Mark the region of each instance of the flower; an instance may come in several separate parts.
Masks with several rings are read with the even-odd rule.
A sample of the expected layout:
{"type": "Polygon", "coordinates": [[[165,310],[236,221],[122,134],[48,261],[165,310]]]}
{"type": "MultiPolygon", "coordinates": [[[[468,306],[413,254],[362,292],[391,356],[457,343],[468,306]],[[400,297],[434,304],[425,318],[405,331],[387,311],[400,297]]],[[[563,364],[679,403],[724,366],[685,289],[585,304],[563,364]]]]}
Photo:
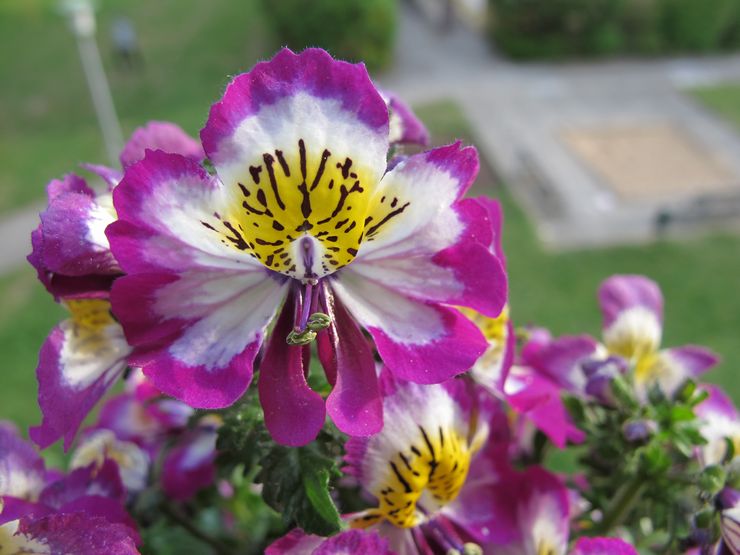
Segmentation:
{"type": "Polygon", "coordinates": [[[506,417],[479,388],[464,380],[451,380],[443,384],[425,386],[395,380],[385,371],[382,377],[386,423],[381,433],[368,438],[350,438],[346,445],[346,473],[356,478],[362,488],[376,500],[373,507],[347,517],[351,527],[370,530],[389,540],[391,549],[399,553],[426,553],[423,546],[438,546],[442,553],[454,548],[462,553],[467,544],[468,549],[497,540],[508,539],[507,524],[495,502],[495,486],[499,478],[496,464],[505,457],[507,448],[499,433],[507,428],[506,417]],[[481,451],[493,430],[485,450],[481,451]]]}
{"type": "Polygon", "coordinates": [[[115,462],[109,460],[99,467],[91,466],[74,470],[65,476],[45,471],[43,461],[35,452],[32,446],[20,438],[12,427],[0,422],[0,546],[3,554],[37,553],[41,554],[72,553],[83,555],[92,555],[104,552],[119,555],[137,554],[136,544],[140,541],[135,524],[124,509],[125,494],[115,462]]]}
{"type": "Polygon", "coordinates": [[[740,553],[740,492],[730,488],[726,488],[718,495],[716,503],[720,511],[720,518],[722,537],[721,544],[723,544],[717,551],[717,553],[724,553],[728,551],[733,554],[740,553]]]}
{"type": "MultiPolygon", "coordinates": [[[[65,450],[69,448],[82,421],[105,393],[117,380],[127,366],[127,358],[131,351],[121,328],[110,313],[109,293],[113,281],[123,272],[111,253],[105,229],[116,217],[111,191],[121,178],[122,172],[102,166],[85,165],[108,182],[109,190],[97,193],[79,176],[70,174],[59,180],[53,180],[48,186],[49,206],[40,215],[41,223],[32,235],[33,252],[27,258],[36,269],[40,280],[54,297],[70,311],[71,317],[55,327],[41,348],[37,370],[39,385],[39,402],[44,418],[41,425],[30,430],[31,438],[43,448],[63,437],[65,450]]],[[[203,158],[201,146],[175,125],[167,122],[152,122],[136,130],[121,153],[121,164],[124,169],[142,158],[147,148],[167,148],[198,161],[203,158]]]]}
{"type": "Polygon", "coordinates": [[[598,296],[603,316],[603,339],[609,352],[623,357],[633,365],[635,389],[639,398],[645,400],[651,387],[657,386],[668,396],[673,395],[686,379],[697,377],[717,363],[719,359],[715,354],[705,348],[691,345],[660,350],[663,314],[663,299],[660,289],[656,283],[646,277],[637,275],[614,275],[600,285],[598,296]]]}
{"type": "Polygon", "coordinates": [[[597,342],[586,336],[566,336],[553,340],[548,331],[541,329],[530,330],[530,338],[523,347],[519,363],[512,366],[504,386],[504,394],[513,409],[529,420],[560,448],[564,448],[568,440],[577,443],[584,439],[584,434],[574,426],[562,399],[563,391],[583,396],[586,382],[583,366],[598,350],[597,342]]]}
{"type": "Polygon", "coordinates": [[[507,288],[501,264],[485,246],[490,242],[491,226],[477,202],[460,199],[478,172],[476,150],[456,144],[409,157],[386,173],[389,142],[388,109],[362,66],[336,61],[320,49],[309,49],[297,55],[287,49],[234,79],[212,111],[200,137],[216,176],[182,156],[149,151],[142,161],[128,168],[113,196],[119,219],[106,229],[113,253],[127,275],[117,280],[112,289],[113,310],[135,350],[132,358],[160,390],[198,408],[226,407],[241,396],[251,381],[254,363],[270,322],[281,311],[261,361],[259,390],[267,427],[277,442],[299,446],[315,438],[328,413],[343,433],[370,436],[382,428],[382,410],[373,357],[359,326],[370,334],[383,361],[398,377],[422,383],[437,383],[468,369],[486,348],[486,341],[473,324],[449,305],[469,306],[490,317],[500,314],[507,288]],[[326,401],[306,385],[304,363],[313,339],[333,390],[326,401]]]}
{"type": "Polygon", "coordinates": [[[703,466],[721,464],[728,454],[728,441],[732,448],[733,458],[740,455],[740,420],[737,410],[732,401],[719,387],[707,384],[699,386],[710,395],[695,407],[695,414],[701,423],[699,430],[703,437],[707,440],[707,444],[701,447],[699,451],[699,459],[703,466]]]}

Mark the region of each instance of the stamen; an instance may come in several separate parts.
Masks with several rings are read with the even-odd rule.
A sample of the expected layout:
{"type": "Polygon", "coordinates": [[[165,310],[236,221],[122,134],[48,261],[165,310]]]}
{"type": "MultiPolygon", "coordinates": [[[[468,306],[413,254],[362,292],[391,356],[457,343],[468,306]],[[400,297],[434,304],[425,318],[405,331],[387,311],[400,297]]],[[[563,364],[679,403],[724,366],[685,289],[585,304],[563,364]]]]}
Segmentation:
{"type": "Polygon", "coordinates": [[[294,329],[287,335],[286,342],[290,345],[307,345],[314,341],[318,332],[329,327],[331,323],[331,316],[322,312],[311,312],[318,307],[319,301],[319,293],[321,289],[318,280],[313,279],[306,282],[304,291],[298,286],[294,314],[294,329]]]}
{"type": "Polygon", "coordinates": [[[444,549],[446,554],[462,555],[465,549],[465,546],[459,538],[453,537],[452,533],[444,528],[440,523],[433,519],[429,521],[423,526],[429,529],[430,532],[440,543],[444,549]]]}

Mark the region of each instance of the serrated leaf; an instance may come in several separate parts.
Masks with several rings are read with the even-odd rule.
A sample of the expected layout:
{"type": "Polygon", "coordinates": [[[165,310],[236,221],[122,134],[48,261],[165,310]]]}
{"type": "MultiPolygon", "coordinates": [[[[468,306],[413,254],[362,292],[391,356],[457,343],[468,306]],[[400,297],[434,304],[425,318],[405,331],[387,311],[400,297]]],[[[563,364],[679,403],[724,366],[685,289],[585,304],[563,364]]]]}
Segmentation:
{"type": "Polygon", "coordinates": [[[342,528],[342,522],[338,511],[329,493],[331,477],[339,475],[335,461],[321,453],[317,443],[299,448],[291,448],[275,445],[270,450],[260,461],[261,469],[255,480],[263,484],[263,498],[268,505],[280,513],[288,524],[294,524],[303,529],[306,533],[327,536],[339,532],[342,528]]]}

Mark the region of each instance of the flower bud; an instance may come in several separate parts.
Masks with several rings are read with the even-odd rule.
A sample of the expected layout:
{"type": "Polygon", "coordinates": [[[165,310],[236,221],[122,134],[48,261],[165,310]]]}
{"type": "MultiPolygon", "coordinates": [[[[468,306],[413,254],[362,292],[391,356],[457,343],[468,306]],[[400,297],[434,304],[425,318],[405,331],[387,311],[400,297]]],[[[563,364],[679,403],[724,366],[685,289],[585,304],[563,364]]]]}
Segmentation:
{"type": "Polygon", "coordinates": [[[630,442],[642,442],[646,440],[656,432],[658,428],[657,424],[653,421],[649,420],[632,420],[634,421],[629,421],[624,424],[622,430],[624,437],[630,442]]]}

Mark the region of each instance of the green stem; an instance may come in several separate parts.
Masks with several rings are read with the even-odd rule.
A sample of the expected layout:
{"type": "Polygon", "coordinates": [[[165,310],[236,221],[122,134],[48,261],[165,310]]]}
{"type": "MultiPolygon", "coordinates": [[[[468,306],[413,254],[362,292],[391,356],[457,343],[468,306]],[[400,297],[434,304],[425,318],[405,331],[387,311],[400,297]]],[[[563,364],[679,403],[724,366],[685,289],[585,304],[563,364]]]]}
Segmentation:
{"type": "Polygon", "coordinates": [[[641,477],[637,476],[631,480],[624,484],[617,492],[611,504],[605,511],[603,519],[595,528],[599,534],[608,535],[612,529],[622,524],[640,498],[645,486],[641,477]]]}
{"type": "Polygon", "coordinates": [[[201,530],[186,516],[176,507],[167,502],[163,502],[161,506],[164,513],[174,522],[180,526],[193,536],[213,548],[214,552],[219,555],[233,555],[232,550],[217,539],[212,537],[201,530]]]}

